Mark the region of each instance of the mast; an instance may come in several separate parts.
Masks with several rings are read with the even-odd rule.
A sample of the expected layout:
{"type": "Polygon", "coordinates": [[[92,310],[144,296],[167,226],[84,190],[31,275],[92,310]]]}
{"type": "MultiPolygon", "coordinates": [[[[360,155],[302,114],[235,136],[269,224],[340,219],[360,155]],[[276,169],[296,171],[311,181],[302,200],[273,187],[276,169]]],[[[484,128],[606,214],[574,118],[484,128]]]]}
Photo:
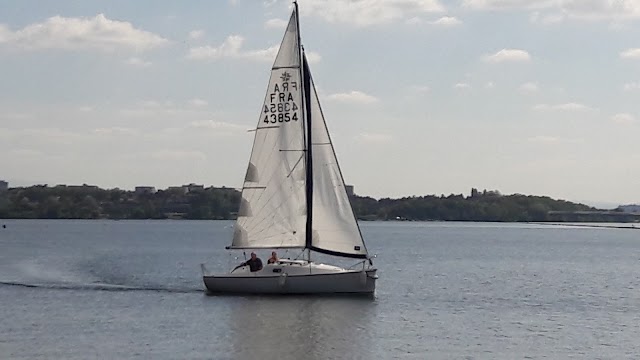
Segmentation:
{"type": "MultiPolygon", "coordinates": [[[[298,44],[300,55],[301,65],[299,69],[302,83],[302,95],[304,103],[303,120],[306,127],[305,151],[306,173],[305,186],[306,184],[306,207],[307,213],[305,235],[305,245],[306,249],[312,249],[313,223],[312,217],[313,215],[313,168],[312,145],[311,106],[310,95],[310,83],[309,74],[303,47],[301,44],[300,34],[298,3],[294,1],[298,34],[298,44]]],[[[310,252],[308,252],[309,259],[310,261],[310,252]]]]}

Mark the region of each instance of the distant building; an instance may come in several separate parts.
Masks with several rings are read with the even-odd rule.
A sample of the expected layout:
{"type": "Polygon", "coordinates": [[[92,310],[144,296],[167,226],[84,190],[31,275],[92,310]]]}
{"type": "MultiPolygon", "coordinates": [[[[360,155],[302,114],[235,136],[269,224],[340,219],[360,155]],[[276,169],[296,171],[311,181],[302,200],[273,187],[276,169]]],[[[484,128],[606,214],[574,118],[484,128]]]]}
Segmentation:
{"type": "Polygon", "coordinates": [[[67,188],[70,189],[88,189],[95,190],[99,189],[98,186],[94,185],[90,185],[85,184],[81,185],[67,185],[67,188]]]}
{"type": "Polygon", "coordinates": [[[204,185],[199,185],[192,183],[191,184],[185,185],[183,186],[186,186],[188,190],[188,192],[197,191],[203,191],[204,189],[204,185]]]}
{"type": "Polygon", "coordinates": [[[345,189],[348,196],[351,197],[355,196],[354,187],[353,185],[345,185],[345,189]]]}
{"type": "Polygon", "coordinates": [[[4,191],[8,190],[8,182],[4,181],[5,180],[0,180],[0,191],[4,191]]]}
{"type": "Polygon", "coordinates": [[[640,205],[622,205],[618,207],[618,211],[619,210],[625,213],[640,213],[640,205]]]}
{"type": "Polygon", "coordinates": [[[156,192],[156,188],[151,186],[136,186],[134,191],[136,195],[147,194],[152,194],[156,192]]]}
{"type": "Polygon", "coordinates": [[[189,191],[187,186],[171,186],[167,188],[167,191],[174,193],[185,194],[189,191]]]}

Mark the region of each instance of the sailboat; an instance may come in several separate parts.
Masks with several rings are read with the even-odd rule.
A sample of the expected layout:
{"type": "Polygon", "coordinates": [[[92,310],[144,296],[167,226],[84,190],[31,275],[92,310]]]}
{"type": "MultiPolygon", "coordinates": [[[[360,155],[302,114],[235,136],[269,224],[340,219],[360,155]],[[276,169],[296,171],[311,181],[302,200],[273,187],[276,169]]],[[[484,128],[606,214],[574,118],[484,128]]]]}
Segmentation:
{"type": "Polygon", "coordinates": [[[263,264],[262,270],[251,272],[247,265],[237,267],[226,274],[210,274],[202,264],[203,280],[208,293],[291,294],[332,294],[339,293],[372,294],[378,277],[366,247],[351,205],[311,74],[307,57],[300,41],[298,5],[294,0],[292,14],[272,68],[269,82],[255,134],[253,146],[243,185],[241,200],[231,244],[227,249],[238,250],[285,249],[289,251],[300,250],[301,258],[281,259],[271,264],[263,264]],[[353,266],[346,268],[312,261],[311,257],[315,252],[345,258],[360,259],[353,266]]]}

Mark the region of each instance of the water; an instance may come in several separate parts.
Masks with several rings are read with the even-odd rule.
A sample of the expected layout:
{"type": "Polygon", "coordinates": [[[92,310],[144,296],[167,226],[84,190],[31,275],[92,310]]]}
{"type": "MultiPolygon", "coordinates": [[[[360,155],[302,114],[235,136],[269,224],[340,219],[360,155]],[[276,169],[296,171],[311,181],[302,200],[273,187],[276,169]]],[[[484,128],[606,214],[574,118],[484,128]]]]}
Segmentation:
{"type": "Polygon", "coordinates": [[[380,276],[375,299],[316,297],[245,297],[205,296],[198,267],[204,261],[210,269],[226,270],[241,261],[223,249],[231,235],[231,222],[204,221],[36,221],[0,220],[8,228],[0,230],[0,359],[90,359],[94,358],[187,359],[426,359],[461,359],[572,358],[615,359],[639,356],[640,347],[640,231],[629,229],[597,229],[515,224],[419,223],[362,223],[362,229],[371,252],[379,255],[375,262],[380,276]]]}

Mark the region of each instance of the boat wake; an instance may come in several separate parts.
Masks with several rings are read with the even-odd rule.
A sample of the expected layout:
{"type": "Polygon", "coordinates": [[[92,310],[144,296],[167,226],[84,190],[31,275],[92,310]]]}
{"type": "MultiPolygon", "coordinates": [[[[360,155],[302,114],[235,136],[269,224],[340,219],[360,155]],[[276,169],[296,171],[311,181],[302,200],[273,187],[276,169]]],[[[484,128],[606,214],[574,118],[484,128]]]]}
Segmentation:
{"type": "Polygon", "coordinates": [[[201,293],[205,290],[198,288],[164,287],[142,286],[130,286],[100,283],[86,284],[62,283],[55,283],[39,284],[8,281],[0,281],[0,286],[11,286],[29,288],[68,290],[93,291],[105,291],[124,292],[129,291],[152,292],[177,293],[201,293]]]}

